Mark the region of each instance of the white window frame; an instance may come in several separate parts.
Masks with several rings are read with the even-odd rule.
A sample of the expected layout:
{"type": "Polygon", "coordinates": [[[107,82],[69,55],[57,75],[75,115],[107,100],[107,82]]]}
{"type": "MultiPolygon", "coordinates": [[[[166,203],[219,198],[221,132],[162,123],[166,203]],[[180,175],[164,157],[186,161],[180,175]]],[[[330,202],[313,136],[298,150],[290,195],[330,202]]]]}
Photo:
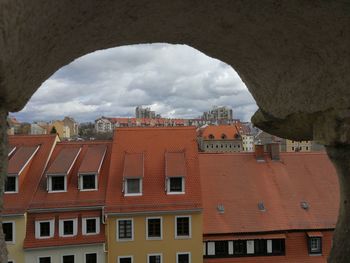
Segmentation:
{"type": "MultiPolygon", "coordinates": [[[[11,223],[12,225],[12,241],[7,241],[4,243],[9,244],[15,244],[16,240],[16,222],[14,221],[3,221],[2,224],[7,223],[11,223]]],[[[5,236],[4,234],[4,238],[5,240],[5,236]]]]}
{"type": "Polygon", "coordinates": [[[164,262],[163,261],[163,258],[162,253],[150,253],[152,254],[147,254],[147,263],[150,263],[150,256],[160,256],[160,263],[164,262]]]}
{"type": "Polygon", "coordinates": [[[50,193],[54,193],[67,192],[67,175],[63,174],[59,174],[55,175],[48,175],[48,192],[50,193]],[[63,176],[64,178],[64,190],[52,190],[52,177],[60,177],[63,176]]]}
{"type": "MultiPolygon", "coordinates": [[[[162,240],[163,238],[163,218],[161,217],[146,217],[146,240],[162,240]],[[160,219],[160,237],[149,237],[148,234],[148,220],[150,220],[151,219],[160,219]]],[[[159,254],[155,254],[153,255],[157,255],[159,254]]]]}
{"type": "Polygon", "coordinates": [[[96,257],[97,263],[99,262],[99,256],[97,252],[95,251],[91,252],[85,252],[84,255],[84,263],[86,263],[86,255],[89,254],[96,254],[96,257]]]}
{"type": "Polygon", "coordinates": [[[5,181],[4,184],[4,194],[14,194],[18,193],[18,188],[19,190],[18,183],[18,177],[17,175],[13,176],[9,176],[9,175],[6,177],[15,177],[15,191],[5,191],[5,181]]]}
{"type": "Polygon", "coordinates": [[[143,181],[141,177],[134,177],[136,178],[125,178],[124,181],[124,196],[142,196],[142,192],[143,190],[142,185],[142,181],[143,181]],[[139,186],[140,192],[138,193],[128,193],[127,182],[131,179],[131,180],[138,179],[139,181],[139,186]]]}
{"type": "Polygon", "coordinates": [[[183,176],[181,177],[167,177],[167,194],[170,195],[185,194],[185,177],[183,176]],[[182,191],[177,192],[173,191],[170,191],[170,184],[171,178],[181,178],[182,180],[182,191]]]}
{"type": "Polygon", "coordinates": [[[52,257],[50,256],[38,256],[37,261],[37,263],[40,263],[40,259],[43,258],[50,258],[50,263],[52,263],[52,257]]]}
{"type": "Polygon", "coordinates": [[[134,239],[134,222],[133,218],[120,218],[116,220],[116,240],[119,242],[124,242],[133,241],[134,239]],[[132,237],[130,238],[119,238],[119,221],[124,221],[126,220],[130,220],[131,222],[131,229],[132,237]]]}
{"type": "Polygon", "coordinates": [[[83,217],[82,220],[82,234],[85,235],[96,235],[100,233],[100,217],[83,217]],[[87,223],[85,222],[90,219],[95,219],[96,223],[96,232],[94,233],[87,233],[87,223]]]}
{"type": "Polygon", "coordinates": [[[175,216],[175,239],[188,239],[192,238],[192,219],[190,215],[178,215],[180,216],[175,216]],[[185,218],[183,217],[188,217],[189,219],[189,235],[187,236],[178,236],[177,233],[177,219],[180,218],[185,218]]]}
{"type": "Polygon", "coordinates": [[[191,263],[191,252],[177,252],[176,255],[176,263],[179,263],[178,258],[179,254],[180,255],[186,254],[189,255],[189,263],[191,263]]]}
{"type": "Polygon", "coordinates": [[[85,173],[83,174],[79,174],[79,190],[82,191],[97,191],[98,189],[98,175],[95,173],[85,173]],[[91,189],[83,189],[83,177],[87,175],[94,175],[95,177],[95,188],[91,189]]]}
{"type": "Polygon", "coordinates": [[[55,228],[54,230],[55,220],[53,219],[49,220],[43,220],[35,221],[35,235],[36,239],[48,239],[54,237],[55,228]],[[45,222],[49,222],[50,224],[50,235],[48,236],[41,237],[40,234],[40,223],[44,223],[45,222]]]}
{"type": "Polygon", "coordinates": [[[118,256],[118,263],[120,263],[120,259],[132,258],[131,259],[131,263],[133,263],[134,262],[133,257],[134,256],[118,256]]]}
{"type": "Polygon", "coordinates": [[[64,263],[63,258],[65,256],[74,256],[74,263],[78,262],[76,261],[76,257],[77,259],[76,254],[63,254],[61,257],[61,263],[64,263]]]}
{"type": "Polygon", "coordinates": [[[77,235],[78,223],[78,222],[77,218],[73,218],[69,219],[60,219],[59,222],[59,236],[62,237],[72,237],[77,235]],[[73,221],[73,234],[67,234],[69,235],[64,234],[64,222],[67,221],[73,221]]]}

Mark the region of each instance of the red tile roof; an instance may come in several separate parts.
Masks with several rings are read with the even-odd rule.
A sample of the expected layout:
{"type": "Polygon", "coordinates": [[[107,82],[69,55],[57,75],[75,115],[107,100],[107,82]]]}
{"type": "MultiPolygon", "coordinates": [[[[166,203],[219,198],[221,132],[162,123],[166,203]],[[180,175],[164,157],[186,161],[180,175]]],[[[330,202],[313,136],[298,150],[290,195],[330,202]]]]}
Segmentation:
{"type": "Polygon", "coordinates": [[[106,153],[107,147],[106,145],[89,145],[89,146],[81,164],[79,168],[78,173],[99,173],[100,169],[106,153]]]}
{"type": "Polygon", "coordinates": [[[197,145],[195,127],[172,127],[170,128],[132,128],[116,129],[114,137],[110,169],[110,176],[108,182],[108,187],[106,197],[106,213],[119,213],[141,211],[169,211],[180,210],[201,209],[201,203],[200,178],[199,174],[197,145]],[[185,194],[173,195],[168,195],[165,191],[165,183],[166,179],[165,170],[165,156],[166,152],[185,152],[186,173],[185,194]],[[123,174],[125,153],[140,153],[144,152],[144,176],[142,182],[142,196],[124,196],[122,191],[123,187],[123,174]]]}
{"type": "MultiPolygon", "coordinates": [[[[87,142],[67,142],[57,143],[50,159],[48,167],[57,160],[61,153],[72,153],[69,160],[72,160],[72,156],[76,155],[77,151],[81,149],[79,154],[70,171],[67,176],[67,192],[48,193],[47,188],[47,171],[45,171],[45,175],[42,177],[33,199],[30,205],[30,209],[34,209],[47,208],[47,209],[81,207],[85,206],[89,207],[98,206],[103,206],[105,201],[105,194],[107,179],[109,171],[109,166],[111,151],[111,141],[89,141],[87,142]],[[86,157],[93,163],[99,163],[101,159],[101,155],[94,155],[93,159],[88,150],[92,147],[102,148],[106,146],[107,150],[98,177],[98,191],[80,191],[78,188],[78,173],[80,168],[86,157]]],[[[63,162],[59,162],[63,165],[64,169],[59,166],[55,166],[55,171],[67,170],[65,169],[69,166],[63,162]]]]}
{"type": "Polygon", "coordinates": [[[265,156],[266,162],[256,162],[253,152],[236,154],[199,154],[204,212],[204,234],[220,234],[250,232],[258,232],[309,229],[330,229],[335,227],[338,212],[339,192],[336,171],[325,153],[281,153],[281,161],[271,161],[265,156]],[[265,211],[258,209],[258,202],[264,203],[265,211]],[[309,205],[309,209],[304,209],[300,206],[303,201],[309,205]],[[224,212],[219,214],[218,205],[223,205],[224,212]]]}
{"type": "Polygon", "coordinates": [[[126,178],[135,177],[143,177],[144,175],[144,157],[143,153],[126,153],[124,159],[124,164],[123,177],[128,177],[126,178]]]}
{"type": "Polygon", "coordinates": [[[166,156],[166,176],[169,177],[185,176],[186,174],[185,157],[185,153],[183,152],[167,152],[165,158],[166,156]]]}
{"type": "Polygon", "coordinates": [[[204,126],[206,127],[199,129],[200,133],[199,135],[205,139],[210,139],[210,135],[213,135],[215,140],[221,140],[223,135],[227,136],[226,137],[225,139],[231,139],[229,140],[235,139],[239,133],[238,132],[236,126],[232,125],[220,125],[216,126],[214,125],[210,125],[208,126],[204,126]]]}
{"type": "Polygon", "coordinates": [[[46,172],[48,174],[68,174],[78,156],[79,152],[80,154],[81,149],[78,145],[74,145],[77,147],[73,147],[61,148],[60,152],[55,157],[50,163],[49,167],[46,172]]]}
{"type": "Polygon", "coordinates": [[[3,207],[2,214],[20,214],[25,212],[33,196],[38,184],[40,179],[44,172],[48,159],[53,148],[56,140],[56,135],[29,135],[21,136],[15,135],[17,136],[9,136],[9,145],[18,149],[25,147],[37,148],[38,145],[40,145],[39,149],[33,157],[31,161],[27,166],[25,170],[20,176],[19,185],[19,189],[18,193],[4,194],[3,197],[3,207]]]}
{"type": "Polygon", "coordinates": [[[11,157],[8,163],[8,174],[14,174],[19,175],[32,159],[39,148],[41,146],[37,145],[33,145],[35,146],[23,146],[19,147],[11,157]]]}

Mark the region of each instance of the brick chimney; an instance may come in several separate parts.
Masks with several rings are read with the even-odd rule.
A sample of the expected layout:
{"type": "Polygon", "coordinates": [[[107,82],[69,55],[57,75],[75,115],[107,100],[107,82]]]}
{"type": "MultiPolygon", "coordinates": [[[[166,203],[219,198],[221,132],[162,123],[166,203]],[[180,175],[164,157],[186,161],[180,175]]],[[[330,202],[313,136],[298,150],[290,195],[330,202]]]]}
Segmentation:
{"type": "Polygon", "coordinates": [[[267,147],[271,160],[280,160],[280,156],[279,143],[271,143],[267,145],[267,147]]]}
{"type": "Polygon", "coordinates": [[[263,162],[264,160],[264,145],[262,144],[256,144],[255,147],[255,156],[257,161],[263,162]]]}

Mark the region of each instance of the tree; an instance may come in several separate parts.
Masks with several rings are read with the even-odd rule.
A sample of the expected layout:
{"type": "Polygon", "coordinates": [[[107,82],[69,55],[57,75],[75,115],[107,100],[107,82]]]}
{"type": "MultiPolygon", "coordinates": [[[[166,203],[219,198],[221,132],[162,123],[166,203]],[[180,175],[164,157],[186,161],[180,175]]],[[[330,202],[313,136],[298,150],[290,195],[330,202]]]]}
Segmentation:
{"type": "Polygon", "coordinates": [[[57,130],[56,130],[55,126],[53,126],[50,132],[50,134],[57,134],[57,130]]]}

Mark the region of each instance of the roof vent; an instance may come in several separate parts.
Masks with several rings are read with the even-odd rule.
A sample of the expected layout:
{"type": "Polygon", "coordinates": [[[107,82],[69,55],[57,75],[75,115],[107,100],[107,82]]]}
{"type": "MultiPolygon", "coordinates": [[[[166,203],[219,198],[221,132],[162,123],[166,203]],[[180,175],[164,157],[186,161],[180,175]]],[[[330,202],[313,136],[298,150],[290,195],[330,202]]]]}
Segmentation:
{"type": "Polygon", "coordinates": [[[309,203],[306,201],[301,201],[300,204],[301,208],[305,209],[303,210],[308,210],[309,208],[309,203]]]}
{"type": "Polygon", "coordinates": [[[222,204],[218,204],[217,209],[219,213],[223,214],[225,211],[224,205],[222,204]]]}
{"type": "Polygon", "coordinates": [[[258,205],[258,209],[263,212],[267,211],[266,210],[266,209],[263,202],[259,202],[258,205]]]}

